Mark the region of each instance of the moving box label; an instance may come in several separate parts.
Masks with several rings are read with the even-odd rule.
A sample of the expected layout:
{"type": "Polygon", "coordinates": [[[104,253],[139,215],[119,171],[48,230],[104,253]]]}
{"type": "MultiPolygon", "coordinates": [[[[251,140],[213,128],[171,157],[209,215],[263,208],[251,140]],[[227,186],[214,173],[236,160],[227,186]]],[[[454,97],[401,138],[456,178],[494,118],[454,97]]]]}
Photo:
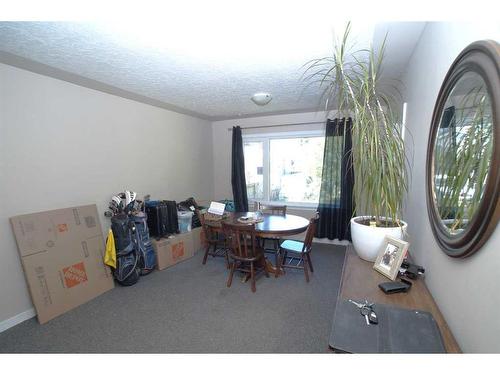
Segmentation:
{"type": "Polygon", "coordinates": [[[172,257],[174,260],[178,260],[180,258],[184,257],[184,242],[181,242],[173,244],[172,249],[172,257]]]}
{"type": "Polygon", "coordinates": [[[85,263],[81,262],[62,269],[63,275],[66,287],[70,288],[80,284],[88,280],[84,264],[85,263]]]}

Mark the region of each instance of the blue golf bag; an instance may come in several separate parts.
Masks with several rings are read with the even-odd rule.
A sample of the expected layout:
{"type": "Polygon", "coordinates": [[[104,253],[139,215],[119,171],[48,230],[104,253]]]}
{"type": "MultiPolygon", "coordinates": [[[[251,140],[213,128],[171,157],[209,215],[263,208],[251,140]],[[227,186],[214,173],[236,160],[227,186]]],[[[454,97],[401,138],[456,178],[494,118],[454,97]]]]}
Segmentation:
{"type": "Polygon", "coordinates": [[[147,215],[143,212],[139,212],[131,215],[131,219],[134,223],[135,229],[136,242],[139,254],[139,267],[141,270],[141,274],[145,275],[153,271],[156,265],[156,255],[153,249],[151,241],[149,235],[149,231],[147,223],[147,215]]]}
{"type": "Polygon", "coordinates": [[[149,237],[149,233],[146,221],[146,215],[142,212],[136,212],[129,215],[122,213],[115,215],[111,217],[111,226],[115,242],[117,260],[117,264],[113,274],[118,283],[125,286],[129,286],[138,282],[140,276],[148,274],[153,271],[156,265],[156,257],[149,237]]]}

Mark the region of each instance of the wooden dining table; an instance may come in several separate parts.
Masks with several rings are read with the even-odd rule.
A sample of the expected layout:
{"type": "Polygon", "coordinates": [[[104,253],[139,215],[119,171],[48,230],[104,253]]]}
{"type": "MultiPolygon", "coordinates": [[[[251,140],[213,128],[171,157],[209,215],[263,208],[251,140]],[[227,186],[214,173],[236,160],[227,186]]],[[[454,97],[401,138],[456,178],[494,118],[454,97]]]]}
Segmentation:
{"type": "MultiPolygon", "coordinates": [[[[303,217],[291,214],[277,215],[262,213],[261,217],[261,221],[255,223],[256,236],[262,238],[280,238],[299,234],[305,232],[309,224],[309,220],[303,217]]],[[[238,224],[245,225],[245,223],[238,220],[243,217],[253,217],[256,212],[227,212],[221,220],[207,220],[207,224],[214,228],[222,228],[222,221],[232,224],[238,224]]],[[[266,259],[265,261],[268,272],[282,274],[281,270],[266,259]]]]}
{"type": "MultiPolygon", "coordinates": [[[[255,224],[257,236],[265,238],[266,237],[282,237],[294,235],[304,232],[307,228],[309,221],[303,217],[289,214],[281,215],[275,215],[263,213],[261,217],[263,220],[255,224]]],[[[232,212],[227,214],[227,218],[223,219],[225,221],[232,224],[245,224],[237,220],[243,217],[253,217],[256,212],[232,212]]]]}

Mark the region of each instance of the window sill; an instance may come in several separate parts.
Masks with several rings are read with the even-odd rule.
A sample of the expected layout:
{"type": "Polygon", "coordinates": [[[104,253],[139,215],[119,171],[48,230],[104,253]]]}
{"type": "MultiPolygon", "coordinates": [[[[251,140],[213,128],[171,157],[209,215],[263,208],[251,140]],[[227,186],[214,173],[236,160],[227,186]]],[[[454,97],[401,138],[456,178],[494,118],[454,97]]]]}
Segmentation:
{"type": "Polygon", "coordinates": [[[252,208],[253,210],[253,205],[257,202],[259,202],[266,205],[286,205],[288,210],[289,209],[296,209],[310,211],[316,211],[318,204],[314,203],[309,203],[291,202],[273,201],[255,200],[249,199],[249,209],[252,208]]]}

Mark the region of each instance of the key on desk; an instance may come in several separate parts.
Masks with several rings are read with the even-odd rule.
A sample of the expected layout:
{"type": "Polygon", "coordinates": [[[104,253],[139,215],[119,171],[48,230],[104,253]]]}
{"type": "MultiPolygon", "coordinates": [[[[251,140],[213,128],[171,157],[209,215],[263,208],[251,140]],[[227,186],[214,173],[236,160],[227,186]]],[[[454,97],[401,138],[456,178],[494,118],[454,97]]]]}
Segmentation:
{"type": "Polygon", "coordinates": [[[367,306],[368,305],[364,305],[360,308],[360,312],[365,318],[367,326],[368,325],[370,325],[369,315],[370,315],[372,311],[371,307],[367,306]]]}

